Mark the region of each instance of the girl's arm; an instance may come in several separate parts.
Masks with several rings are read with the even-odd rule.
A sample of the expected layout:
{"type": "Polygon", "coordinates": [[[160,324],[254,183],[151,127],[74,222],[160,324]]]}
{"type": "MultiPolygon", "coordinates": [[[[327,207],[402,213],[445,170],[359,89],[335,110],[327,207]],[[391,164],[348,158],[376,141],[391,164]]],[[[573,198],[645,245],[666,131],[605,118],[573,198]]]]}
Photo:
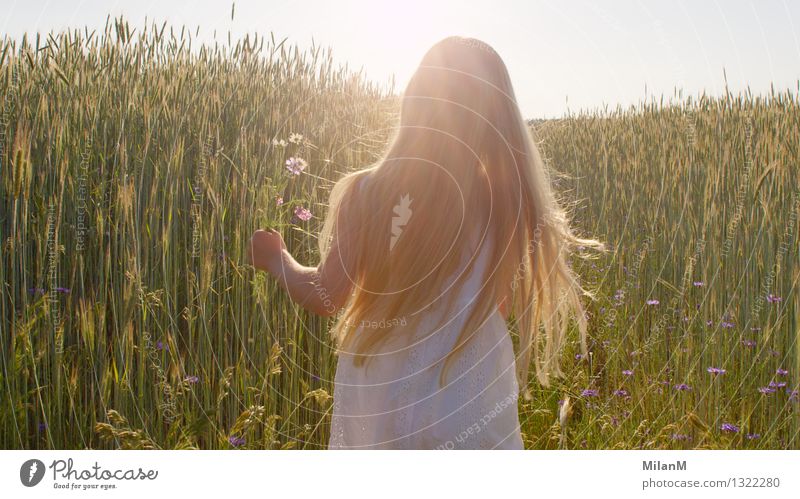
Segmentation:
{"type": "Polygon", "coordinates": [[[259,270],[266,271],[276,278],[289,295],[291,299],[310,312],[326,317],[334,315],[346,302],[352,287],[342,262],[339,241],[334,242],[325,264],[314,267],[304,266],[297,262],[288,251],[280,234],[272,229],[258,230],[253,234],[247,249],[246,261],[259,270]]]}

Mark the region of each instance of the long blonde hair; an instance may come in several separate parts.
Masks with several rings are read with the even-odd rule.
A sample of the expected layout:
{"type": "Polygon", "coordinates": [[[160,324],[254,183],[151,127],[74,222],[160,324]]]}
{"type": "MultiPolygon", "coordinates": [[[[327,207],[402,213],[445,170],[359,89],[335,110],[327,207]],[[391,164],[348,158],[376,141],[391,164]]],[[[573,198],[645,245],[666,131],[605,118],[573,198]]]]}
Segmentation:
{"type": "Polygon", "coordinates": [[[474,297],[471,313],[451,353],[443,360],[442,381],[449,364],[493,311],[508,288],[513,288],[510,310],[519,330],[517,373],[521,388],[527,385],[528,368],[532,357],[539,382],[548,387],[550,376],[563,376],[559,360],[571,315],[577,320],[582,350],[585,354],[587,322],[580,297],[590,294],[581,287],[567,260],[572,248],[578,245],[602,249],[602,243],[573,235],[565,213],[551,191],[549,175],[529,129],[522,118],[504,62],[486,43],[471,38],[449,37],[435,44],[426,54],[403,94],[400,124],[382,159],[367,169],[346,175],[332,189],[329,209],[319,241],[323,263],[335,238],[346,238],[351,249],[343,263],[353,284],[353,292],[331,332],[340,349],[354,354],[359,365],[403,323],[403,331],[413,331],[414,318],[431,304],[431,296],[458,268],[463,256],[470,257],[470,269],[478,252],[469,246],[478,229],[481,242],[494,241],[480,296],[474,297]],[[380,321],[382,327],[358,329],[361,324],[380,321]]]}

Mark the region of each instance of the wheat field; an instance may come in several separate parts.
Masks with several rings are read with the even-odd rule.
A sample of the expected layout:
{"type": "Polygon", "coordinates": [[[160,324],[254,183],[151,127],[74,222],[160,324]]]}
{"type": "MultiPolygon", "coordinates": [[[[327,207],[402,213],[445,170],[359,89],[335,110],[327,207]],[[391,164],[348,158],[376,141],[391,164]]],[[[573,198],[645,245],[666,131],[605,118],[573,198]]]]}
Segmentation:
{"type": "MultiPolygon", "coordinates": [[[[8,449],[142,448],[318,449],[327,446],[335,356],[325,319],[307,314],[289,301],[274,282],[241,263],[245,244],[255,227],[277,227],[300,262],[315,263],[318,234],[331,185],[346,172],[376,162],[398,119],[398,89],[368,81],[364,75],[335,64],[329,49],[301,50],[269,35],[198,45],[195,32],[163,25],[136,27],[111,19],[102,33],[83,29],[0,42],[0,87],[3,101],[0,128],[0,386],[0,447],[8,449]]],[[[545,389],[531,382],[532,400],[520,403],[520,418],[526,447],[534,449],[800,448],[800,297],[799,293],[800,125],[797,91],[765,95],[675,96],[667,102],[649,100],[633,108],[589,111],[531,124],[577,231],[603,240],[611,250],[595,259],[574,259],[575,268],[598,299],[588,303],[590,355],[580,356],[575,333],[562,360],[567,376],[545,389]]]]}

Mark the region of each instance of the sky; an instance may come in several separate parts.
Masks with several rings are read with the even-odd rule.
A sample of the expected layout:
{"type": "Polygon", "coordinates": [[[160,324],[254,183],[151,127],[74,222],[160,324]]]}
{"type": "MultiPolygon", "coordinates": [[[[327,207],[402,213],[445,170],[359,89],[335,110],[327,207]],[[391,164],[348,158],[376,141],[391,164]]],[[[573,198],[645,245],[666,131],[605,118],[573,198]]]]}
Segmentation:
{"type": "Polygon", "coordinates": [[[0,33],[19,39],[23,34],[80,27],[103,28],[107,17],[123,15],[136,27],[157,22],[200,29],[199,40],[208,42],[226,40],[228,31],[234,39],[248,33],[270,34],[303,48],[313,45],[331,47],[335,61],[363,71],[371,79],[384,84],[394,75],[398,92],[404,87],[426,50],[439,39],[452,35],[473,36],[491,44],[503,58],[509,70],[523,115],[530,118],[553,118],[582,110],[631,105],[663,95],[666,101],[680,88],[684,95],[724,94],[726,74],[729,90],[767,94],[771,88],[797,91],[800,78],[800,2],[792,0],[721,0],[621,1],[491,0],[305,1],[237,0],[231,21],[231,0],[115,1],[90,0],[62,1],[28,0],[0,0],[0,33]]]}

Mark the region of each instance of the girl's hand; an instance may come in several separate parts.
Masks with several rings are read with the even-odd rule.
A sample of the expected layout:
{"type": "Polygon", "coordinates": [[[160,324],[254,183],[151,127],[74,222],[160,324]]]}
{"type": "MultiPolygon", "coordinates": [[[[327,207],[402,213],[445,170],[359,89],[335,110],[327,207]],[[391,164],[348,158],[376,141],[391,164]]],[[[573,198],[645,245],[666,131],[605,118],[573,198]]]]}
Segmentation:
{"type": "Polygon", "coordinates": [[[273,274],[280,268],[282,260],[283,251],[287,249],[280,233],[272,229],[256,230],[252,236],[246,250],[245,262],[254,266],[256,269],[266,271],[273,274]]]}

